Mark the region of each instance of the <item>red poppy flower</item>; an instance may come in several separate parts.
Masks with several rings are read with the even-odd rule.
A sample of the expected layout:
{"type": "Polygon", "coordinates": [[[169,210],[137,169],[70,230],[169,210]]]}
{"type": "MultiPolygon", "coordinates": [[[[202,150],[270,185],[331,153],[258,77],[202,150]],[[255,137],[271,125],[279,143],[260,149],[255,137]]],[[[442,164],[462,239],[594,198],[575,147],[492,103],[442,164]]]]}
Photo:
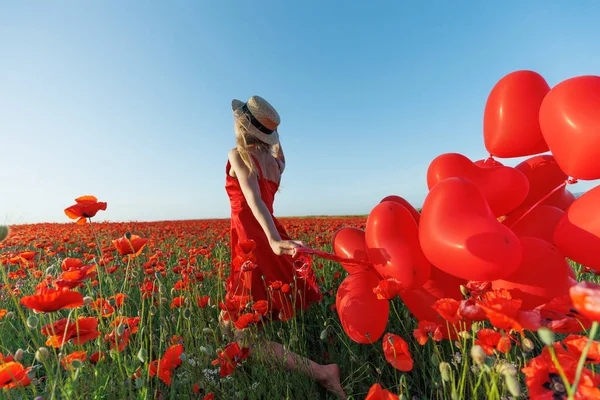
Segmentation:
{"type": "Polygon", "coordinates": [[[248,357],[249,349],[247,348],[241,348],[237,342],[234,342],[227,345],[223,351],[218,353],[218,358],[212,361],[212,365],[220,365],[220,376],[223,378],[232,374],[236,366],[243,360],[248,357]]]}
{"type": "Polygon", "coordinates": [[[536,331],[541,325],[541,318],[537,312],[522,311],[520,310],[522,302],[520,299],[514,299],[509,291],[504,289],[500,289],[487,292],[482,296],[482,300],[479,305],[484,311],[489,320],[494,327],[508,331],[513,330],[523,333],[523,330],[526,329],[536,331]]]}
{"type": "Polygon", "coordinates": [[[94,364],[96,364],[101,360],[105,359],[105,354],[101,352],[94,352],[90,357],[90,362],[94,364]]]}
{"type": "Polygon", "coordinates": [[[22,297],[20,303],[24,306],[35,310],[39,312],[51,312],[63,309],[71,308],[75,308],[83,305],[84,303],[82,294],[78,292],[62,289],[40,288],[36,294],[29,296],[22,297]]]}
{"type": "Polygon", "coordinates": [[[268,311],[268,302],[265,300],[260,300],[253,304],[252,308],[256,311],[261,315],[266,315],[268,311]]]}
{"type": "MultiPolygon", "coordinates": [[[[565,384],[560,374],[553,361],[548,348],[544,348],[541,355],[530,360],[525,367],[521,370],[525,375],[525,381],[528,388],[529,394],[531,400],[541,399],[567,399],[567,393],[565,384]]],[[[595,399],[600,398],[600,389],[597,387],[600,383],[600,375],[595,374],[587,368],[583,368],[580,382],[577,388],[574,398],[578,400],[595,399]]],[[[558,362],[566,376],[569,386],[574,383],[578,360],[574,358],[562,348],[561,344],[557,342],[553,346],[555,350],[558,362]]]]}
{"type": "Polygon", "coordinates": [[[78,269],[82,267],[84,262],[80,259],[74,258],[65,258],[61,264],[61,268],[63,271],[67,271],[73,269],[78,269]]]}
{"type": "Polygon", "coordinates": [[[0,319],[1,319],[9,312],[6,309],[0,309],[0,319]]]}
{"type": "Polygon", "coordinates": [[[376,295],[378,299],[382,300],[384,299],[391,300],[401,293],[402,289],[402,286],[398,280],[393,278],[389,278],[381,281],[379,283],[373,290],[376,295]]]}
{"type": "Polygon", "coordinates": [[[458,314],[459,308],[459,303],[457,300],[450,298],[443,298],[436,301],[431,307],[445,320],[454,325],[458,324],[461,319],[461,315],[458,314]]]}
{"type": "MultiPolygon", "coordinates": [[[[573,354],[574,358],[579,359],[582,353],[584,348],[588,343],[591,339],[585,336],[579,335],[569,335],[562,341],[564,345],[566,345],[569,352],[573,354]]],[[[586,362],[596,364],[600,364],[600,342],[593,340],[587,354],[586,358],[586,362]]]]}
{"type": "Polygon", "coordinates": [[[402,371],[410,371],[413,367],[413,360],[409,351],[407,342],[399,336],[388,333],[383,337],[383,349],[386,360],[395,368],[402,371]]]}
{"type": "Polygon", "coordinates": [[[72,353],[65,356],[61,359],[61,365],[62,363],[64,369],[66,370],[70,370],[73,368],[72,365],[73,361],[77,360],[81,362],[85,361],[87,359],[87,355],[85,351],[76,351],[72,353]]]}
{"type": "Polygon", "coordinates": [[[459,309],[458,311],[461,316],[469,320],[474,321],[483,321],[487,319],[485,311],[479,306],[478,301],[473,298],[462,300],[459,304],[459,309]]]}
{"type": "Polygon", "coordinates": [[[246,328],[250,325],[252,324],[260,321],[260,315],[257,313],[247,313],[242,315],[236,320],[234,324],[235,326],[238,330],[242,330],[246,328]]]}
{"type": "Polygon", "coordinates": [[[551,301],[536,308],[542,319],[542,323],[551,330],[556,333],[574,333],[589,329],[593,323],[578,312],[574,308],[570,295],[565,295],[553,298],[551,301]]]}
{"type": "Polygon", "coordinates": [[[509,337],[500,333],[500,332],[488,328],[484,328],[477,332],[477,338],[474,343],[482,347],[486,354],[490,355],[494,355],[494,350],[504,353],[510,352],[511,345],[509,337]]]}
{"type": "Polygon", "coordinates": [[[441,329],[441,325],[437,323],[426,321],[419,321],[417,329],[413,330],[413,335],[417,340],[420,345],[425,345],[429,339],[429,335],[431,332],[433,340],[437,341],[441,341],[443,337],[441,329]]]}
{"type": "Polygon", "coordinates": [[[67,327],[67,318],[62,319],[53,324],[46,325],[41,328],[41,333],[49,337],[47,340],[46,345],[57,348],[62,346],[69,341],[72,340],[74,344],[80,345],[85,343],[98,337],[101,333],[97,330],[98,320],[93,317],[80,317],[75,321],[70,321],[67,327]]]}
{"type": "Polygon", "coordinates": [[[119,254],[123,256],[128,255],[135,257],[139,256],[149,239],[142,238],[137,235],[131,235],[130,239],[124,236],[118,239],[111,241],[119,253],[119,254]]]}
{"type": "Polygon", "coordinates": [[[576,310],[585,317],[593,321],[600,322],[600,285],[595,283],[583,281],[585,282],[580,282],[570,288],[570,294],[573,305],[576,310]]]}
{"type": "Polygon", "coordinates": [[[205,308],[208,304],[210,300],[210,297],[207,295],[203,296],[197,296],[197,302],[199,307],[201,308],[205,308]]]}
{"type": "Polygon", "coordinates": [[[28,386],[31,382],[28,376],[28,374],[32,367],[24,368],[19,362],[9,361],[11,362],[0,363],[0,389],[7,389],[28,386]]]}
{"type": "Polygon", "coordinates": [[[171,385],[172,375],[174,369],[181,365],[182,361],[181,356],[183,352],[183,344],[177,344],[168,348],[161,359],[153,361],[150,366],[150,376],[158,376],[163,382],[169,386],[171,385]]]}
{"type": "Polygon", "coordinates": [[[391,393],[387,390],[382,388],[380,384],[373,384],[370,389],[366,396],[365,400],[399,400],[399,396],[391,393]]]}
{"type": "Polygon", "coordinates": [[[65,214],[71,219],[77,219],[77,224],[85,224],[87,218],[91,218],[95,216],[97,212],[101,210],[105,211],[107,208],[107,202],[98,202],[96,197],[92,196],[82,196],[74,200],[76,204],[69,207],[64,210],[65,214]]]}
{"type": "Polygon", "coordinates": [[[94,278],[97,274],[96,269],[96,265],[88,265],[82,267],[78,269],[73,269],[63,272],[60,276],[55,282],[55,286],[62,288],[74,288],[81,284],[84,280],[94,278]]]}

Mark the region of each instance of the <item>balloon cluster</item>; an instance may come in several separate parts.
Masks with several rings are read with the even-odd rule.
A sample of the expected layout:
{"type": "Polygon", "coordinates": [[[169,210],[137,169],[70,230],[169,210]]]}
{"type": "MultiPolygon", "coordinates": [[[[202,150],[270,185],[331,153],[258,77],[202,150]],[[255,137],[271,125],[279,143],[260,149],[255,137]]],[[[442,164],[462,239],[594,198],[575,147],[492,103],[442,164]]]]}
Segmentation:
{"type": "MultiPolygon", "coordinates": [[[[462,299],[461,286],[474,281],[491,283],[493,288],[516,290],[523,302],[523,309],[532,309],[568,292],[569,287],[575,283],[575,275],[568,258],[600,273],[600,185],[577,198],[566,189],[567,184],[582,180],[600,180],[600,76],[581,76],[565,80],[551,89],[545,79],[536,72],[523,70],[509,73],[495,85],[488,98],[484,112],[484,142],[490,158],[474,162],[458,153],[442,154],[432,161],[427,172],[428,193],[420,213],[400,196],[388,196],[373,208],[368,217],[365,230],[349,227],[342,228],[332,237],[335,254],[361,263],[341,263],[349,274],[339,287],[336,298],[337,310],[343,327],[350,338],[359,343],[373,343],[385,332],[389,314],[389,299],[398,295],[418,321],[435,321],[438,316],[432,305],[441,298],[462,299]],[[525,157],[530,157],[514,167],[506,166],[493,158],[525,157]]],[[[444,335],[448,338],[453,335],[449,329],[444,335]]]]}

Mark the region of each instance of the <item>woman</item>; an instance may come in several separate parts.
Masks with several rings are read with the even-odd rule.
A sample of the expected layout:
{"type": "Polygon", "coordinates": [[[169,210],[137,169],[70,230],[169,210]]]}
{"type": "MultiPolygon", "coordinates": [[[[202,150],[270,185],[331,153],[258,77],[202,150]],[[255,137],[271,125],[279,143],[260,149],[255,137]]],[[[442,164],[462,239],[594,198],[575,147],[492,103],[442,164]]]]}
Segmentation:
{"type": "MultiPolygon", "coordinates": [[[[266,316],[272,320],[286,320],[292,317],[297,310],[309,308],[310,304],[321,300],[321,295],[311,270],[296,269],[291,256],[296,248],[304,246],[301,241],[291,240],[282,226],[273,215],[273,202],[286,164],[277,129],[280,122],[279,114],[267,101],[258,96],[253,96],[245,103],[238,100],[232,101],[235,123],[236,147],[229,152],[226,170],[226,190],[230,198],[231,212],[231,238],[232,264],[230,277],[227,281],[227,311],[221,313],[220,320],[223,327],[231,332],[231,321],[235,322],[240,308],[244,308],[247,303],[264,300],[268,305],[269,312],[266,316]]],[[[320,365],[283,349],[281,344],[273,342],[262,342],[254,344],[250,354],[260,351],[262,356],[273,357],[287,369],[302,372],[342,398],[346,398],[340,384],[338,365],[320,365]]]]}

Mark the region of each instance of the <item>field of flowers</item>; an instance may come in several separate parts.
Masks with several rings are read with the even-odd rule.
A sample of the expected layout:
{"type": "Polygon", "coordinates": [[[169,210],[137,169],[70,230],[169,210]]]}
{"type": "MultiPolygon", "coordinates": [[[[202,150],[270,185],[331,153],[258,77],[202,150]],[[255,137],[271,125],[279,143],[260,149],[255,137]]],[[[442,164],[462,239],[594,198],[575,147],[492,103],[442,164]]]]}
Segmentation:
{"type": "MultiPolygon", "coordinates": [[[[87,223],[84,215],[82,223],[21,225],[11,227],[9,237],[0,243],[0,398],[13,399],[177,399],[303,399],[336,398],[300,374],[288,373],[281,367],[248,357],[247,349],[223,334],[218,322],[219,311],[227,308],[224,287],[231,261],[228,237],[229,219],[143,223],[87,223]]],[[[335,363],[340,366],[342,385],[350,399],[458,399],[559,398],[600,399],[600,379],[593,366],[600,362],[600,343],[587,340],[587,333],[594,337],[600,317],[600,288],[588,283],[572,287],[570,296],[561,297],[533,311],[541,328],[529,330],[521,319],[520,300],[504,290],[493,290],[484,282],[471,282],[462,288],[464,300],[442,299],[434,307],[440,317],[439,321],[417,321],[391,288],[377,287],[379,297],[390,299],[390,316],[385,336],[372,344],[357,344],[346,335],[336,311],[336,290],[347,274],[340,264],[315,257],[303,259],[306,267],[312,268],[323,295],[323,302],[288,320],[267,325],[261,335],[322,364],[335,363]],[[441,336],[453,325],[464,327],[471,326],[448,341],[441,336]]],[[[291,235],[316,249],[332,252],[332,237],[341,227],[365,228],[366,217],[330,218],[289,218],[280,220],[291,235]]],[[[251,337],[258,334],[253,322],[261,318],[263,311],[257,302],[246,306],[248,318],[239,318],[235,325],[251,337]]],[[[574,264],[577,280],[598,281],[590,271],[574,264]]]]}

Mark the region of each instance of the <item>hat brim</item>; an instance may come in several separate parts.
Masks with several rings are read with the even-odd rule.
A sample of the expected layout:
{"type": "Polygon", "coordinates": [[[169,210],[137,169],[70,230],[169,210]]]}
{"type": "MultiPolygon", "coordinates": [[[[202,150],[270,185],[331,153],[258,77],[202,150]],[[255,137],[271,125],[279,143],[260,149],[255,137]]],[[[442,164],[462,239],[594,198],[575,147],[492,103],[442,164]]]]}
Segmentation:
{"type": "Polygon", "coordinates": [[[232,102],[232,110],[235,111],[244,105],[244,102],[241,101],[237,99],[233,99],[232,102]]]}
{"type": "MultiPolygon", "coordinates": [[[[248,133],[265,143],[271,145],[277,144],[279,141],[279,137],[277,129],[270,134],[266,134],[259,130],[249,123],[246,127],[248,133]]],[[[232,108],[234,112],[234,118],[239,118],[243,112],[240,109],[245,103],[239,100],[235,99],[232,102],[232,108]]]]}

